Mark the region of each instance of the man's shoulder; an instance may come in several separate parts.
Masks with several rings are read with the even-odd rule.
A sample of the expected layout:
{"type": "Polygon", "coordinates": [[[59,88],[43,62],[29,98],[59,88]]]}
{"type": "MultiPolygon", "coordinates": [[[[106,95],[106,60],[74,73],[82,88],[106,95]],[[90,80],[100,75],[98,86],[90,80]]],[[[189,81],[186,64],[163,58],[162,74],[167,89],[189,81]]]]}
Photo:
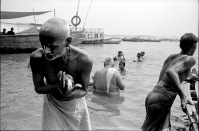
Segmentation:
{"type": "Polygon", "coordinates": [[[43,50],[44,49],[40,48],[38,49],[33,52],[32,52],[30,57],[34,59],[37,58],[42,58],[43,54],[43,50]]]}
{"type": "Polygon", "coordinates": [[[99,74],[107,73],[109,71],[104,68],[102,69],[100,69],[96,70],[94,74],[96,75],[99,74]]]}
{"type": "Polygon", "coordinates": [[[81,62],[86,63],[93,63],[93,59],[92,58],[88,53],[83,50],[76,47],[73,47],[76,51],[78,54],[78,58],[81,62]]]}
{"type": "Polygon", "coordinates": [[[192,56],[186,56],[185,63],[187,63],[191,65],[194,65],[196,62],[195,58],[192,56]]]}
{"type": "Polygon", "coordinates": [[[177,56],[179,54],[172,54],[168,56],[167,59],[171,59],[177,56]]]}

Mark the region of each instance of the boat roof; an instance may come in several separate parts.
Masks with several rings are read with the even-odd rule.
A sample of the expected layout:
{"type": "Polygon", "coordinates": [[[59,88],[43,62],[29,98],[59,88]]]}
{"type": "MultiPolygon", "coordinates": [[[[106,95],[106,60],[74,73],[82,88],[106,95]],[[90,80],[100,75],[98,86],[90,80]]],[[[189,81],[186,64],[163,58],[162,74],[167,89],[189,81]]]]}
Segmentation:
{"type": "Polygon", "coordinates": [[[50,12],[52,11],[48,11],[34,12],[18,12],[4,11],[0,11],[1,15],[1,19],[11,19],[24,17],[29,16],[35,15],[39,15],[50,12]]]}

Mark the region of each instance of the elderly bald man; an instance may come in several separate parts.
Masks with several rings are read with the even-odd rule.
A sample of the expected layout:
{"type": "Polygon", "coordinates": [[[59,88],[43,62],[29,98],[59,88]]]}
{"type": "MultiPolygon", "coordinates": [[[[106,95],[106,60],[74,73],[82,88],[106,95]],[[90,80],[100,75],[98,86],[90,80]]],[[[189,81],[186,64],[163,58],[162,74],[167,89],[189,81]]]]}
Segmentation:
{"type": "Polygon", "coordinates": [[[39,32],[39,37],[42,47],[31,54],[30,59],[30,65],[32,72],[33,81],[36,92],[40,94],[44,94],[43,112],[42,121],[42,129],[45,130],[91,130],[90,121],[86,102],[85,97],[89,83],[90,74],[92,69],[92,59],[87,53],[80,49],[70,44],[72,40],[70,36],[70,30],[68,25],[66,21],[62,19],[56,18],[52,18],[45,22],[42,26],[39,32]]]}

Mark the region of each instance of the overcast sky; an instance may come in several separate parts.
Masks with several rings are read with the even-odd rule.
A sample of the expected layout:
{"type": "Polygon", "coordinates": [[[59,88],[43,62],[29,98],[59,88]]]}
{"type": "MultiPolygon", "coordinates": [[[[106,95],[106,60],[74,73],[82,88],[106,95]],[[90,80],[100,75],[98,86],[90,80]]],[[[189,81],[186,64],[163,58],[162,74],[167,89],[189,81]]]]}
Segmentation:
{"type": "MultiPolygon", "coordinates": [[[[175,36],[179,37],[187,32],[191,32],[198,36],[198,0],[93,0],[86,22],[85,22],[86,15],[90,4],[92,0],[80,0],[79,9],[79,15],[82,21],[79,27],[83,27],[84,21],[85,23],[85,28],[103,28],[106,35],[107,34],[136,35],[168,36],[175,36]]],[[[1,10],[3,11],[30,12],[34,10],[37,11],[46,11],[55,9],[56,13],[56,17],[62,18],[68,21],[76,14],[79,0],[1,0],[1,10]]],[[[9,20],[2,20],[3,22],[34,23],[34,19],[33,15],[28,17],[20,18],[9,20]]],[[[38,24],[39,23],[43,23],[50,18],[54,16],[54,12],[52,12],[35,17],[38,24]]]]}

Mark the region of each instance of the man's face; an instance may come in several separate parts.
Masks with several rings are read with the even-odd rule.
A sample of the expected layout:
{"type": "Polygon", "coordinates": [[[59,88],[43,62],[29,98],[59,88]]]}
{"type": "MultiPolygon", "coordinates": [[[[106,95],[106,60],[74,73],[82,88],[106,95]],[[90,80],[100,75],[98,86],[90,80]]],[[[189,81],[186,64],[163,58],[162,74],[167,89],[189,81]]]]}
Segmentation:
{"type": "Polygon", "coordinates": [[[138,60],[141,56],[141,54],[137,54],[138,60]]]}
{"type": "Polygon", "coordinates": [[[118,56],[123,56],[123,54],[124,53],[120,52],[119,51],[118,56]]]}
{"type": "Polygon", "coordinates": [[[141,56],[144,56],[145,53],[143,52],[141,52],[141,56]]]}
{"type": "Polygon", "coordinates": [[[123,63],[120,62],[119,64],[119,68],[121,69],[125,68],[124,67],[123,63]]]}
{"type": "Polygon", "coordinates": [[[197,42],[193,47],[192,52],[192,56],[195,52],[197,47],[197,42]]]}
{"type": "Polygon", "coordinates": [[[65,40],[57,38],[58,37],[46,36],[41,34],[40,37],[40,41],[42,45],[43,49],[45,55],[47,60],[51,61],[62,56],[65,52],[66,48],[65,44],[65,40]]]}
{"type": "Polygon", "coordinates": [[[69,43],[69,42],[66,41],[69,36],[70,38],[70,32],[67,27],[69,26],[65,25],[61,25],[63,24],[63,21],[59,20],[56,20],[52,19],[42,25],[42,26],[39,33],[39,37],[46,59],[50,61],[60,57],[64,54],[65,54],[67,47],[69,43]],[[57,25],[61,24],[60,25],[60,26],[57,25]]]}

